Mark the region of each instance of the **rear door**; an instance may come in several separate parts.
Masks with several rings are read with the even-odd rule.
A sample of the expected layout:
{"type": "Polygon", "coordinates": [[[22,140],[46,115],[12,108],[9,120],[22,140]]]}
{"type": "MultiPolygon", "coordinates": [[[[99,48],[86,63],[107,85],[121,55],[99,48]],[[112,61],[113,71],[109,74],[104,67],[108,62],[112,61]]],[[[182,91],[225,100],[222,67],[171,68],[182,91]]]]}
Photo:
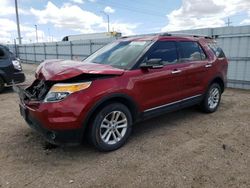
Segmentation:
{"type": "Polygon", "coordinates": [[[198,42],[194,41],[180,41],[176,44],[178,44],[179,58],[179,62],[181,65],[180,70],[184,78],[184,80],[181,85],[182,97],[184,99],[195,97],[200,95],[204,93],[204,87],[207,83],[208,75],[209,77],[210,66],[209,61],[207,57],[208,57],[198,42]]]}

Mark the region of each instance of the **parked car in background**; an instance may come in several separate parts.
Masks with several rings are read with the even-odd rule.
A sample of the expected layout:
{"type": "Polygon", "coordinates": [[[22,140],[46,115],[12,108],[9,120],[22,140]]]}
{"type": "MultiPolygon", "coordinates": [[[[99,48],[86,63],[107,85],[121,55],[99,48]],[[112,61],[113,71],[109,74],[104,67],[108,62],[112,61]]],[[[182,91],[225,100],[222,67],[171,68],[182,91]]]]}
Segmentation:
{"type": "Polygon", "coordinates": [[[21,83],[25,81],[25,76],[23,72],[22,71],[22,67],[19,59],[15,57],[13,53],[9,51],[9,50],[6,46],[0,45],[0,93],[4,90],[5,86],[9,86],[13,84],[13,82],[16,83],[21,83]]]}
{"type": "Polygon", "coordinates": [[[26,89],[19,88],[20,104],[20,112],[28,124],[42,134],[51,143],[57,144],[80,143],[85,135],[95,147],[102,151],[110,151],[120,148],[127,140],[131,132],[134,123],[160,114],[199,104],[204,112],[211,113],[216,111],[220,103],[222,93],[226,85],[228,62],[222,50],[217,45],[215,41],[209,37],[191,36],[182,36],[167,34],[129,38],[122,38],[102,48],[83,61],[61,60],[49,60],[40,64],[36,72],[36,80],[26,89]]]}

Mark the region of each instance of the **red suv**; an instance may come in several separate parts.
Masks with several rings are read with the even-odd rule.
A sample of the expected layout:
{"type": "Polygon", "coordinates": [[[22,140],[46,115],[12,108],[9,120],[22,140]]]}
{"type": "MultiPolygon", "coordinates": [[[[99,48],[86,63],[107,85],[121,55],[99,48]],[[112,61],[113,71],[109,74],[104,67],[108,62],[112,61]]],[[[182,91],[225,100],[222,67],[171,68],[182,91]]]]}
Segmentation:
{"type": "Polygon", "coordinates": [[[48,60],[40,64],[35,74],[36,78],[32,85],[24,89],[18,88],[21,114],[29,125],[45,136],[48,141],[55,144],[71,144],[80,143],[86,135],[96,148],[102,151],[110,151],[121,147],[127,140],[135,122],[164,113],[194,105],[200,105],[203,111],[210,113],[216,111],[219,105],[221,97],[225,87],[228,63],[223,51],[217,46],[214,40],[208,37],[163,34],[159,35],[120,39],[102,48],[83,61],[61,60],[48,60]]]}

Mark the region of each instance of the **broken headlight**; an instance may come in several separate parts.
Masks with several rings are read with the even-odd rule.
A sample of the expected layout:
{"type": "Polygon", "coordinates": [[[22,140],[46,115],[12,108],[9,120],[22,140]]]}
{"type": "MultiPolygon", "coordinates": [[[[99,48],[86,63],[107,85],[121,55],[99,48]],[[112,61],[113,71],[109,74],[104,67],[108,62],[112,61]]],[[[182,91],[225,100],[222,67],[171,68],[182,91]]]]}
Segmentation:
{"type": "Polygon", "coordinates": [[[47,94],[44,100],[44,102],[55,102],[60,101],[64,99],[71,94],[88,88],[91,84],[91,82],[85,82],[81,83],[60,83],[53,85],[49,92],[47,94]]]}

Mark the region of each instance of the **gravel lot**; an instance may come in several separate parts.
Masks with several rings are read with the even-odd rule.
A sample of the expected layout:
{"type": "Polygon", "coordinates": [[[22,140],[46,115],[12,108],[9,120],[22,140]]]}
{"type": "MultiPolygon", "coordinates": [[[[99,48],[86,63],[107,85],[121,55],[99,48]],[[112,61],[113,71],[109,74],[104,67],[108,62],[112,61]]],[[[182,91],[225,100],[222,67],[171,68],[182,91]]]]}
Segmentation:
{"type": "MultiPolygon", "coordinates": [[[[19,114],[17,95],[11,89],[7,89],[0,97],[1,106],[0,115],[0,187],[250,187],[250,91],[227,89],[223,95],[221,105],[217,112],[212,114],[203,114],[195,108],[190,108],[165,115],[137,124],[129,141],[125,146],[116,151],[108,153],[100,153],[87,144],[75,147],[57,148],[50,148],[38,134],[28,127],[19,114]]],[[[35,67],[34,65],[23,65],[29,82],[32,80],[35,67]]]]}

